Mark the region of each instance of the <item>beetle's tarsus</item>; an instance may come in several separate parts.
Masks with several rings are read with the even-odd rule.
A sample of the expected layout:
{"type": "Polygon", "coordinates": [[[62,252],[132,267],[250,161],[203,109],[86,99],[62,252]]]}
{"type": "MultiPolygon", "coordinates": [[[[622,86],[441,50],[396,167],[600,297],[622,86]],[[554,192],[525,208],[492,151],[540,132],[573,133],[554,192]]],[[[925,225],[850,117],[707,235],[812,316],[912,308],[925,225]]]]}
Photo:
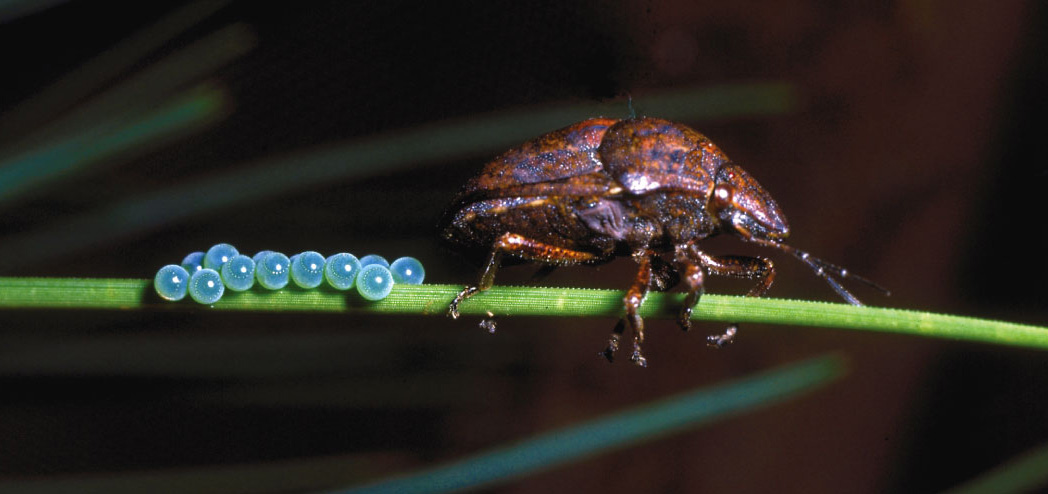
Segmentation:
{"type": "Polygon", "coordinates": [[[476,286],[467,286],[462,290],[460,291],[449,305],[447,315],[453,319],[458,319],[460,315],[458,308],[458,306],[462,301],[479,292],[479,288],[476,286]]]}
{"type": "Polygon", "coordinates": [[[737,324],[733,324],[727,328],[723,334],[719,335],[711,335],[707,337],[707,345],[712,348],[720,349],[734,342],[738,328],[737,324]]]}
{"type": "Polygon", "coordinates": [[[614,361],[614,354],[618,352],[621,335],[614,332],[609,338],[608,345],[603,351],[598,354],[602,356],[610,363],[614,361]]]}
{"type": "Polygon", "coordinates": [[[613,362],[614,354],[618,351],[621,338],[625,330],[626,323],[625,319],[620,318],[613,329],[612,333],[610,334],[607,347],[600,354],[610,362],[613,362]]]}
{"type": "Polygon", "coordinates": [[[488,333],[493,334],[495,333],[497,328],[495,320],[490,318],[482,320],[479,324],[479,328],[486,330],[488,333]]]}
{"type": "Polygon", "coordinates": [[[643,355],[641,349],[639,345],[635,345],[633,352],[631,356],[631,361],[636,365],[643,368],[647,368],[647,360],[643,355]]]}
{"type": "Polygon", "coordinates": [[[678,318],[678,324],[682,331],[687,332],[691,329],[691,320],[692,308],[688,306],[683,306],[678,318]]]}

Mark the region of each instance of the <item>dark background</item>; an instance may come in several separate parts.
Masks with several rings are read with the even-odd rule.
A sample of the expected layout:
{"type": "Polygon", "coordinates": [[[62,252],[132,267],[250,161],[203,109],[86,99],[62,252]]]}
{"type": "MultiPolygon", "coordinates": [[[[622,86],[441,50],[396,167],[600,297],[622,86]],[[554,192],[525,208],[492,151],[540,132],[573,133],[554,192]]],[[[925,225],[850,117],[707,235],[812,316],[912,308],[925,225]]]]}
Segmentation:
{"type": "MultiPolygon", "coordinates": [[[[645,95],[671,88],[767,81],[792,83],[800,96],[796,110],[786,115],[689,121],[761,181],[789,215],[793,244],[891,287],[890,299],[856,287],[860,299],[878,305],[1048,324],[1044,303],[1046,158],[1040,124],[1046,108],[1045,6],[1031,2],[791,2],[782,6],[740,2],[430,3],[310,3],[298,8],[232,1],[68,106],[20,118],[29,124],[3,127],[3,149],[17,149],[37,129],[139,71],[225,26],[237,23],[253,36],[252,50],[201,78],[226,92],[232,104],[225,119],[140,156],[71,174],[0,205],[0,245],[124,199],[231,170],[253,171],[247,164],[317,146],[492,112],[603,101],[627,116],[626,97],[644,114],[645,95]]],[[[468,319],[167,311],[157,312],[0,311],[0,360],[13,359],[0,371],[0,487],[7,481],[339,458],[352,465],[343,484],[408,471],[665,396],[837,349],[851,358],[848,378],[809,397],[516,481],[495,491],[701,492],[738,491],[843,492],[932,491],[954,486],[1048,440],[1048,367],[1043,352],[892,335],[797,327],[743,326],[738,344],[720,353],[705,349],[703,334],[722,329],[707,323],[685,336],[667,321],[652,321],[646,371],[595,357],[614,320],[505,318],[492,338],[468,319]]],[[[262,249],[414,255],[426,264],[428,282],[465,283],[475,278],[474,265],[437,245],[434,225],[459,186],[500,148],[480,153],[266,196],[43,258],[8,248],[2,276],[152,277],[158,267],[223,240],[251,252],[262,249]]],[[[175,10],[180,4],[69,1],[0,23],[3,82],[0,109],[8,117],[44,87],[175,10]]],[[[776,256],[780,272],[771,296],[834,301],[833,292],[797,262],[776,256]]],[[[633,268],[626,259],[605,267],[562,269],[542,283],[625,288],[633,268]]],[[[731,239],[717,239],[710,249],[722,253],[757,252],[731,239]]],[[[743,293],[745,284],[713,278],[708,287],[713,293],[743,293]]],[[[499,283],[527,283],[532,268],[506,269],[499,283]]]]}

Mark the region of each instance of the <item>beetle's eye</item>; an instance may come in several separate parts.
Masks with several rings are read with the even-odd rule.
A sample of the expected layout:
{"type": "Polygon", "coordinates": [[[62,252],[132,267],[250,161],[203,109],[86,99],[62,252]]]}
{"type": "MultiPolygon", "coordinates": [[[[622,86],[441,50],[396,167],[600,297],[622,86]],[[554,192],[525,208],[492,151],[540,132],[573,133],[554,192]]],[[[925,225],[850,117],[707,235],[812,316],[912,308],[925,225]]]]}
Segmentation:
{"type": "Polygon", "coordinates": [[[711,201],[714,209],[719,210],[723,209],[731,205],[733,198],[733,189],[730,185],[724,184],[717,184],[713,191],[711,201]]]}

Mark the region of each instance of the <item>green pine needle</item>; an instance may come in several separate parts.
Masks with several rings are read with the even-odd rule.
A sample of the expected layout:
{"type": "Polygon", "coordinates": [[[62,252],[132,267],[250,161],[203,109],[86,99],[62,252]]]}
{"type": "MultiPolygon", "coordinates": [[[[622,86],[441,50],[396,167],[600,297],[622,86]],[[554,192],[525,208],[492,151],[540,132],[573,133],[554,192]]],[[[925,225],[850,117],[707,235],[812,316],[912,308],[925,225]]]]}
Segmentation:
{"type": "MultiPolygon", "coordinates": [[[[462,287],[458,285],[397,285],[385,300],[369,303],[353,292],[340,292],[330,289],[303,290],[290,288],[273,292],[257,289],[240,293],[227,291],[223,299],[209,308],[187,300],[175,303],[163,301],[154,292],[151,279],[8,278],[0,277],[0,308],[67,308],[147,310],[161,309],[389,313],[444,316],[449,302],[462,287]]],[[[1048,328],[998,321],[916,311],[809,301],[705,294],[695,309],[693,318],[698,320],[760,323],[868,330],[1034,348],[1048,349],[1048,328]]],[[[616,318],[622,315],[622,292],[614,290],[498,286],[471,298],[459,306],[463,315],[483,315],[490,311],[500,317],[526,315],[577,317],[582,316],[616,318]]],[[[651,293],[640,311],[644,317],[675,318],[683,294],[651,293]]]]}
{"type": "Polygon", "coordinates": [[[1048,483],[1048,445],[1040,445],[1034,449],[1023,453],[1012,459],[966,483],[949,489],[947,494],[1003,494],[1037,492],[1043,492],[1048,483]]]}
{"type": "Polygon", "coordinates": [[[331,494],[397,493],[428,494],[469,491],[492,486],[599,454],[621,449],[764,407],[811,392],[842,377],[847,369],[847,364],[839,355],[829,354],[712,387],[695,390],[556,430],[455,461],[404,475],[383,479],[371,484],[331,492],[331,494]]]}

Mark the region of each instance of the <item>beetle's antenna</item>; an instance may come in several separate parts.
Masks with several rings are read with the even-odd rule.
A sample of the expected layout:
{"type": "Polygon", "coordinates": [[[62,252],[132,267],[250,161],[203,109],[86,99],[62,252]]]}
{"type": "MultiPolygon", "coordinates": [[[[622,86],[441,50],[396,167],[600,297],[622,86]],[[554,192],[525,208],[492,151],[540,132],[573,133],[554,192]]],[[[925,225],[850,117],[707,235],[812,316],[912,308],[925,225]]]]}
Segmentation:
{"type": "Polygon", "coordinates": [[[844,268],[812,256],[808,253],[782,243],[765,240],[756,240],[760,244],[774,247],[787,252],[806,264],[815,271],[816,275],[824,279],[831,287],[837,293],[850,304],[859,306],[864,305],[846,289],[833,276],[843,279],[852,279],[884,293],[886,296],[891,294],[889,290],[868,279],[852,273],[844,268]]]}

